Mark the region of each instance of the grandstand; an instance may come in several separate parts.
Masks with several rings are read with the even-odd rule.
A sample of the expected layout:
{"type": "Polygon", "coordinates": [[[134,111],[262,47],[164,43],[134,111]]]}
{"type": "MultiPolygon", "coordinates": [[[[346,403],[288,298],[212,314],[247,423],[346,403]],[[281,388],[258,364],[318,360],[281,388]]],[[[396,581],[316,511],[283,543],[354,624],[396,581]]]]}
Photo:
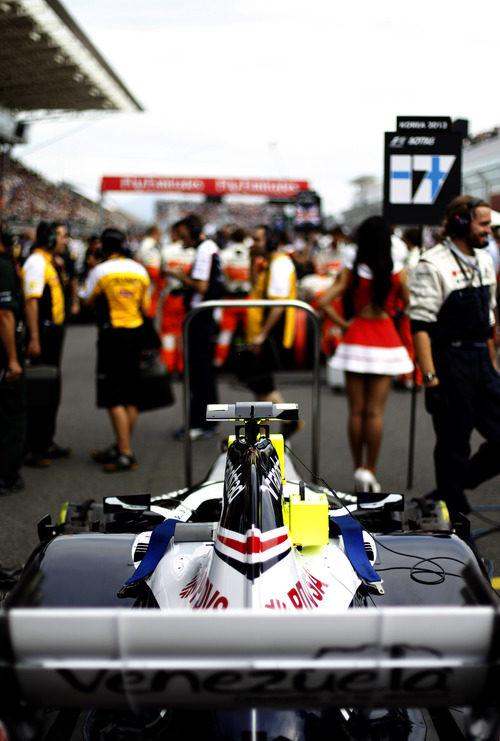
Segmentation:
{"type": "MultiPolygon", "coordinates": [[[[48,117],[61,117],[87,111],[114,112],[143,111],[141,106],[64,7],[58,0],[0,0],[0,146],[2,163],[0,170],[3,217],[18,224],[29,225],[44,217],[67,220],[73,227],[82,233],[95,229],[99,219],[99,206],[66,186],[55,186],[10,157],[13,144],[23,144],[26,124],[48,117]]],[[[134,221],[125,215],[112,213],[114,223],[123,227],[134,221]]]]}
{"type": "Polygon", "coordinates": [[[100,210],[99,204],[73,190],[71,186],[66,184],[57,185],[50,182],[10,156],[2,180],[3,196],[2,212],[4,219],[17,229],[36,225],[40,219],[49,217],[54,220],[66,222],[71,235],[86,236],[95,231],[97,224],[112,225],[128,231],[137,227],[137,220],[128,214],[108,209],[100,210]]]}
{"type": "Polygon", "coordinates": [[[284,215],[283,205],[266,202],[261,198],[258,202],[231,202],[225,201],[218,203],[207,200],[203,203],[195,200],[172,201],[158,200],[155,207],[156,221],[164,230],[171,225],[191,212],[196,212],[205,225],[218,225],[231,224],[250,229],[261,223],[270,224],[280,228],[285,228],[291,225],[284,215]]]}

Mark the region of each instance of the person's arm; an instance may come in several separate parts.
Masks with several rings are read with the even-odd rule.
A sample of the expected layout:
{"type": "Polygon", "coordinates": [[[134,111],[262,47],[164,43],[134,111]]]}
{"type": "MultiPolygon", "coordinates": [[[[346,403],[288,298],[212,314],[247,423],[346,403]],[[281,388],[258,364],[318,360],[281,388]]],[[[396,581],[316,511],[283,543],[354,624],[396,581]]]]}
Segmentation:
{"type": "Polygon", "coordinates": [[[335,280],[318,301],[318,305],[324,314],[343,329],[347,329],[351,321],[341,316],[332,306],[332,302],[343,296],[348,287],[350,272],[349,268],[344,268],[337,276],[335,280]]]}
{"type": "Polygon", "coordinates": [[[493,366],[494,366],[495,370],[499,371],[496,351],[495,340],[494,338],[489,338],[488,341],[488,347],[493,366]]]}
{"type": "Polygon", "coordinates": [[[251,344],[256,347],[261,346],[267,338],[272,329],[280,319],[286,307],[278,306],[271,308],[259,333],[253,337],[251,344]]]}
{"type": "Polygon", "coordinates": [[[197,293],[203,295],[207,292],[209,285],[209,280],[200,280],[192,278],[188,275],[179,267],[175,267],[173,268],[168,268],[165,272],[166,275],[176,278],[182,282],[187,287],[197,293]]]}
{"type": "Polygon", "coordinates": [[[96,266],[90,270],[83,286],[81,286],[78,292],[78,295],[80,302],[89,307],[93,304],[100,290],[96,273],[96,266]]]}
{"type": "Polygon", "coordinates": [[[413,334],[413,340],[416,358],[423,375],[430,374],[434,374],[435,377],[424,385],[427,387],[431,387],[439,385],[439,379],[435,374],[436,372],[432,354],[431,342],[429,334],[425,330],[420,330],[413,334]]]}
{"type": "Polygon", "coordinates": [[[398,296],[406,307],[408,306],[410,298],[410,294],[408,286],[408,275],[407,271],[404,267],[399,274],[399,289],[398,296]]]}
{"type": "Polygon", "coordinates": [[[80,311],[80,303],[78,295],[78,278],[75,276],[71,278],[70,287],[71,285],[71,297],[70,314],[73,316],[77,315],[80,311]]]}
{"type": "Polygon", "coordinates": [[[39,357],[41,354],[41,350],[38,319],[39,317],[39,311],[38,298],[32,297],[25,300],[25,313],[26,323],[29,333],[29,340],[26,352],[29,357],[39,357]]]}
{"type": "Polygon", "coordinates": [[[0,309],[0,341],[4,346],[7,357],[7,368],[5,377],[7,381],[12,382],[18,380],[22,374],[22,368],[18,361],[17,351],[15,339],[15,331],[16,327],[14,313],[8,309],[0,309]]]}

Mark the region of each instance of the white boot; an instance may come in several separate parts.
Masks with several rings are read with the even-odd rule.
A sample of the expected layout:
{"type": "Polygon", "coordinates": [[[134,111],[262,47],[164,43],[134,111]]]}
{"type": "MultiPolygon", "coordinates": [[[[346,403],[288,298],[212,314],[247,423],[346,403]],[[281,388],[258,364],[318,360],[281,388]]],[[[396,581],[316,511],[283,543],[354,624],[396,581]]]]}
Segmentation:
{"type": "Polygon", "coordinates": [[[377,493],[381,491],[381,486],[374,476],[373,472],[368,469],[360,467],[354,473],[354,488],[356,492],[368,492],[377,493]]]}

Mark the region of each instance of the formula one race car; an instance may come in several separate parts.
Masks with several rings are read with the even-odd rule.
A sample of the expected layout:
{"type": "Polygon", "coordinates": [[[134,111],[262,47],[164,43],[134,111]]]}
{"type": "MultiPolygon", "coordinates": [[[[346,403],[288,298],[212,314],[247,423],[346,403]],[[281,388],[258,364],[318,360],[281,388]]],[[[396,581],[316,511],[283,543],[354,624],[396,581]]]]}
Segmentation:
{"type": "Polygon", "coordinates": [[[67,504],[57,526],[47,518],[39,524],[40,543],[0,611],[0,738],[12,741],[35,739],[127,740],[132,739],[275,740],[378,739],[497,739],[499,731],[497,683],[499,653],[498,602],[476,550],[469,541],[466,521],[451,524],[442,503],[405,502],[400,494],[337,494],[325,485],[301,481],[280,435],[269,434],[269,421],[298,419],[298,405],[260,402],[208,405],[207,419],[236,422],[234,432],[203,483],[159,497],[133,496],[67,504]]]}

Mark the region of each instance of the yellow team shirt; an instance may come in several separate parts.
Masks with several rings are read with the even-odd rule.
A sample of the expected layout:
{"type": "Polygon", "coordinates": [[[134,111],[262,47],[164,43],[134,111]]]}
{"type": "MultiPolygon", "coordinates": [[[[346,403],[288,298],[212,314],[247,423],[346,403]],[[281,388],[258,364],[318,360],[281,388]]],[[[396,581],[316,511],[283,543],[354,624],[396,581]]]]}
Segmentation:
{"type": "Polygon", "coordinates": [[[65,317],[65,306],[63,289],[61,281],[53,262],[53,254],[41,248],[36,248],[27,259],[22,269],[22,277],[24,299],[36,298],[40,300],[39,316],[41,320],[48,319],[57,325],[63,324],[65,317]]]}
{"type": "Polygon", "coordinates": [[[149,305],[149,292],[150,280],[145,267],[132,259],[122,256],[111,256],[108,260],[96,266],[89,274],[86,284],[80,292],[80,296],[85,302],[92,303],[99,295],[104,295],[109,311],[110,322],[113,328],[136,328],[142,325],[144,316],[147,312],[149,305]]]}
{"type": "MultiPolygon", "coordinates": [[[[250,297],[256,299],[296,299],[297,294],[296,285],[296,274],[293,262],[289,256],[283,253],[277,253],[272,257],[268,267],[261,271],[258,276],[250,297]]],[[[264,321],[264,309],[255,307],[248,310],[247,325],[247,336],[249,343],[260,332],[264,321]]],[[[292,348],[295,332],[294,308],[286,308],[283,338],[283,348],[292,348]]]]}

